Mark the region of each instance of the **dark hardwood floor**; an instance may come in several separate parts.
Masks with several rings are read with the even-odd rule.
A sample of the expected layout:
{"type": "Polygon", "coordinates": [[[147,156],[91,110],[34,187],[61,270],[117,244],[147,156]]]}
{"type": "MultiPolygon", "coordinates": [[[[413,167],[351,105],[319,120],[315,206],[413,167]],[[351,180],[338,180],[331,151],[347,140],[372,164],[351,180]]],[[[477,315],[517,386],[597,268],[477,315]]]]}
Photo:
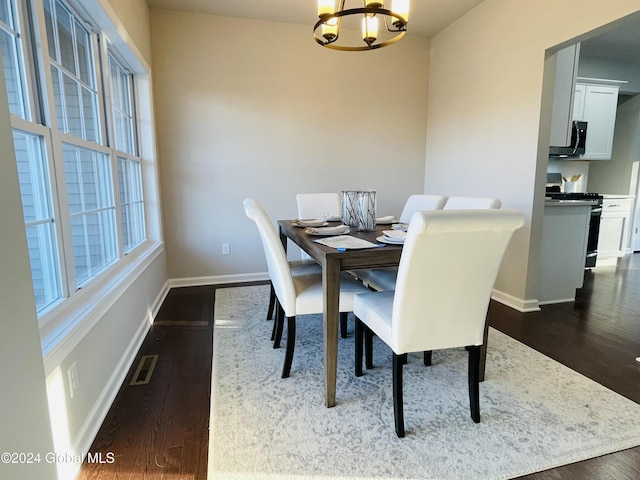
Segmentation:
{"type": "MultiPolygon", "coordinates": [[[[175,479],[205,480],[207,470],[208,432],[212,348],[214,292],[223,285],[171,289],[91,449],[91,453],[115,454],[112,464],[84,464],[78,478],[82,480],[97,479],[175,479]],[[159,355],[149,384],[129,385],[141,358],[148,355],[159,355]]],[[[634,401],[640,403],[640,364],[634,360],[640,353],[640,254],[626,256],[617,267],[604,267],[585,272],[585,284],[574,303],[544,306],[540,312],[523,314],[493,301],[489,316],[490,325],[533,348],[634,401]]],[[[636,480],[640,478],[640,447],[522,477],[528,480],[582,480],[587,479],[636,480]]]]}

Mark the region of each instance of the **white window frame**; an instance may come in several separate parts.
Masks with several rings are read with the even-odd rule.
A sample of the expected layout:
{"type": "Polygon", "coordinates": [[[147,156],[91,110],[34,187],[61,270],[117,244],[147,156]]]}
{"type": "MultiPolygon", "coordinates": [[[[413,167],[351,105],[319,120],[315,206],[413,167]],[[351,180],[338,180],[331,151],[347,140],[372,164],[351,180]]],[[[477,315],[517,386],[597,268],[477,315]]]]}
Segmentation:
{"type": "Polygon", "coordinates": [[[101,0],[62,0],[66,5],[91,32],[93,57],[98,98],[97,103],[100,144],[58,130],[54,99],[42,0],[15,0],[21,29],[31,24],[34,31],[23,48],[27,92],[31,100],[28,105],[30,120],[11,114],[12,127],[43,138],[52,179],[50,188],[54,199],[55,230],[63,245],[58,254],[61,270],[63,298],[50,308],[40,313],[39,320],[45,366],[49,364],[53,365],[71,351],[132,283],[164,250],[159,208],[157,166],[155,162],[155,146],[151,92],[150,69],[135,47],[127,44],[127,35],[122,32],[119,23],[110,18],[101,5],[101,0]],[[107,154],[110,162],[116,218],[115,224],[118,234],[118,250],[116,262],[77,289],[74,275],[70,220],[64,172],[63,142],[107,154]],[[136,107],[141,106],[140,117],[136,117],[134,143],[137,147],[137,156],[117,151],[110,146],[108,122],[112,120],[104,99],[108,84],[103,82],[108,72],[99,71],[107,58],[106,44],[133,74],[134,93],[132,101],[136,107]],[[120,198],[118,175],[118,156],[139,162],[141,169],[146,238],[128,252],[124,252],[120,211],[120,198]],[[29,21],[25,14],[29,10],[34,17],[29,21]],[[31,45],[30,38],[35,38],[35,47],[31,45]]]}

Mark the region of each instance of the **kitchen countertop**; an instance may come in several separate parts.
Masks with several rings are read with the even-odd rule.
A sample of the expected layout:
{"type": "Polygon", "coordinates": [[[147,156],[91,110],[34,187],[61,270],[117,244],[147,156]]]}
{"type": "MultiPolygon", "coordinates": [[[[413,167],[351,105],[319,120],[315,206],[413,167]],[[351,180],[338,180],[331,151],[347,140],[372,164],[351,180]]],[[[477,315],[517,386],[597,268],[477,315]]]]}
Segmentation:
{"type": "Polygon", "coordinates": [[[544,206],[548,207],[571,206],[590,206],[599,204],[597,200],[561,200],[553,199],[546,197],[544,206]]]}
{"type": "Polygon", "coordinates": [[[602,194],[603,198],[606,199],[618,199],[635,198],[635,195],[614,194],[613,194],[602,194]]]}

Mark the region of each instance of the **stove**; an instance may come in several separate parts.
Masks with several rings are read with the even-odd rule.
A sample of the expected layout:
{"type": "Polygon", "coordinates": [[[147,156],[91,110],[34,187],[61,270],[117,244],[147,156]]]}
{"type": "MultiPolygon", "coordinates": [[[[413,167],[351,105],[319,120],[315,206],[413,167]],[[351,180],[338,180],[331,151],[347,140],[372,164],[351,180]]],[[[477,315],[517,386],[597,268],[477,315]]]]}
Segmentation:
{"type": "Polygon", "coordinates": [[[582,192],[573,192],[569,193],[561,192],[547,192],[546,197],[557,200],[597,200],[601,204],[603,199],[602,195],[596,193],[582,192]]]}

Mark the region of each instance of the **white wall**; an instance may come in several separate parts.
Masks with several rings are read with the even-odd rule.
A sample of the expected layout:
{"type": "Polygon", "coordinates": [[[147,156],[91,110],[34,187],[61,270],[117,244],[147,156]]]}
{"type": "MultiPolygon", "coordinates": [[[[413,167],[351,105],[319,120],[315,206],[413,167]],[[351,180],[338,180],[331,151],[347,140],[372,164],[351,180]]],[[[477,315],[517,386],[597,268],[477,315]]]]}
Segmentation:
{"type": "Polygon", "coordinates": [[[528,220],[526,226],[516,234],[508,251],[496,285],[504,299],[523,309],[533,308],[537,305],[538,270],[550,116],[550,97],[543,87],[545,51],[560,44],[565,46],[589,31],[638,9],[637,2],[618,0],[607,2],[606,7],[596,0],[517,2],[506,0],[487,0],[431,40],[425,187],[427,191],[435,189],[451,193],[497,196],[503,200],[503,208],[514,208],[522,211],[528,220]]]}
{"type": "Polygon", "coordinates": [[[151,63],[151,43],[150,30],[149,9],[146,0],[100,0],[104,9],[114,13],[114,18],[119,20],[121,31],[126,32],[127,39],[130,46],[135,46],[137,50],[144,59],[148,65],[151,63]],[[109,10],[108,5],[112,6],[109,10]]]}
{"type": "MultiPolygon", "coordinates": [[[[18,180],[1,57],[0,58],[0,159],[0,214],[1,234],[0,263],[2,270],[0,277],[0,383],[2,391],[0,395],[0,452],[48,452],[53,450],[52,436],[50,431],[44,373],[30,272],[29,261],[18,180]]],[[[8,464],[3,461],[0,465],[0,478],[35,480],[55,478],[55,466],[44,462],[33,464],[8,464]]]]}
{"type": "Polygon", "coordinates": [[[378,190],[379,214],[399,214],[408,195],[423,192],[428,62],[428,40],[409,36],[393,46],[370,52],[338,52],[322,48],[313,42],[311,25],[297,25],[156,10],[152,10],[152,41],[157,124],[169,277],[202,282],[267,271],[264,256],[255,226],[243,215],[242,200],[249,195],[262,202],[273,219],[296,218],[295,194],[301,192],[338,191],[345,189],[370,188],[378,190]],[[222,256],[221,243],[231,243],[231,256],[222,256]]]}

